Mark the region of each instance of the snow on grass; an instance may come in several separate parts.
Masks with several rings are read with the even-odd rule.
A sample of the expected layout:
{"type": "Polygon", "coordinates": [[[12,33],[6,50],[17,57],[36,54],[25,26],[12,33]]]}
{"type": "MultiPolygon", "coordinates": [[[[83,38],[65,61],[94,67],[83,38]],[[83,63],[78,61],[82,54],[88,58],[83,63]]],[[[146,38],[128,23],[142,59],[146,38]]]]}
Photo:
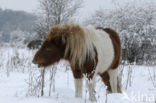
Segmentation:
{"type": "MultiPolygon", "coordinates": [[[[74,95],[74,81],[73,76],[70,70],[65,71],[67,70],[61,65],[64,63],[59,63],[56,74],[55,81],[55,85],[56,89],[54,93],[53,91],[50,96],[48,96],[49,84],[49,78],[47,77],[45,81],[45,94],[43,97],[39,97],[33,96],[28,95],[28,85],[29,73],[31,70],[35,70],[36,72],[33,73],[40,73],[38,72],[37,72],[38,68],[34,65],[31,63],[33,55],[34,55],[35,51],[31,51],[27,49],[2,48],[0,48],[0,99],[0,103],[91,103],[88,99],[88,93],[87,89],[85,85],[85,80],[84,78],[83,94],[83,98],[75,98],[74,95]],[[18,61],[14,64],[15,59],[16,60],[18,61]]],[[[125,90],[124,91],[124,86],[123,87],[123,94],[110,94],[106,95],[106,89],[105,85],[102,83],[100,77],[97,77],[96,92],[97,103],[105,103],[107,95],[107,103],[154,103],[154,101],[151,96],[156,96],[156,88],[154,88],[150,79],[149,74],[148,67],[152,71],[156,67],[138,66],[132,66],[133,71],[132,78],[132,85],[125,90]],[[143,94],[143,99],[142,97],[143,94]]],[[[126,83],[126,78],[127,74],[126,71],[130,68],[127,66],[124,67],[123,85],[126,83]]]]}

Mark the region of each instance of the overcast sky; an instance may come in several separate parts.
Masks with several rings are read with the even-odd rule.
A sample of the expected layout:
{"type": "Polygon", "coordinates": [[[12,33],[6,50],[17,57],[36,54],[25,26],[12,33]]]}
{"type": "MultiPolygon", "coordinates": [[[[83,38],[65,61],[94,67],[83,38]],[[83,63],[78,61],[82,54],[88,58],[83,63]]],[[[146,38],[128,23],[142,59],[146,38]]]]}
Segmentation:
{"type": "Polygon", "coordinates": [[[31,12],[36,9],[36,8],[38,5],[38,0],[0,0],[0,7],[1,7],[5,9],[7,8],[8,9],[18,10],[22,10],[26,11],[31,12]]]}
{"type": "MultiPolygon", "coordinates": [[[[26,10],[24,11],[32,12],[39,6],[38,1],[39,0],[0,0],[0,7],[5,8],[16,10],[26,10]]],[[[112,0],[84,0],[85,5],[84,3],[84,5],[87,10],[91,11],[99,7],[99,6],[103,6],[105,8],[110,6],[111,5],[110,1],[112,0]]]]}
{"type": "MultiPolygon", "coordinates": [[[[92,13],[100,7],[104,9],[111,9],[115,6],[112,3],[112,1],[115,1],[118,5],[122,5],[126,3],[127,2],[138,1],[138,5],[141,2],[149,2],[154,1],[152,2],[156,1],[156,0],[84,0],[83,10],[82,8],[80,12],[80,13],[82,16],[86,16],[91,14],[92,13]]],[[[31,13],[35,12],[35,9],[36,11],[39,6],[38,1],[39,0],[0,0],[0,7],[4,9],[8,8],[7,9],[19,10],[23,10],[29,12],[33,12],[31,13]]]]}

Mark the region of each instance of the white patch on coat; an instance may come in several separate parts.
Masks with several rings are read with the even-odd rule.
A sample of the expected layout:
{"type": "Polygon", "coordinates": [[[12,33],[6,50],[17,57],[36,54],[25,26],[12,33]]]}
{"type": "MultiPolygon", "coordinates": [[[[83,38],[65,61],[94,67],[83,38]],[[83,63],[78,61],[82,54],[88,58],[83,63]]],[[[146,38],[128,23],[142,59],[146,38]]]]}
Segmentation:
{"type": "Polygon", "coordinates": [[[94,58],[95,60],[95,56],[94,47],[96,48],[98,57],[98,63],[95,70],[95,76],[98,73],[102,73],[106,71],[108,69],[112,62],[114,58],[114,49],[111,38],[110,39],[109,34],[102,30],[97,29],[92,26],[88,26],[86,27],[82,27],[85,33],[86,45],[87,51],[88,49],[88,53],[91,57],[89,58],[94,58]]]}

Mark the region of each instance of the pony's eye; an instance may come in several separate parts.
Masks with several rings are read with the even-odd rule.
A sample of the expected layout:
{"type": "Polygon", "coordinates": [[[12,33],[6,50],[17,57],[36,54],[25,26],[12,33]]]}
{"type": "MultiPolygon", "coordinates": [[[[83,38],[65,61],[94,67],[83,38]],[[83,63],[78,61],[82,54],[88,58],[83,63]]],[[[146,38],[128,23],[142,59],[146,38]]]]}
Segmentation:
{"type": "Polygon", "coordinates": [[[51,48],[46,48],[46,51],[51,51],[51,48]]]}

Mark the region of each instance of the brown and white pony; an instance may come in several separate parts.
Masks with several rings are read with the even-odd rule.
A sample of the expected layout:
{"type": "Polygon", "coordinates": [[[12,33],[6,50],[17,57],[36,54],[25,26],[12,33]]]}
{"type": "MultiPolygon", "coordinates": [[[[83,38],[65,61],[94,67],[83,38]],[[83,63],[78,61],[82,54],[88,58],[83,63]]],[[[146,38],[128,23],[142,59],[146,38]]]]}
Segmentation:
{"type": "Polygon", "coordinates": [[[114,93],[121,92],[118,88],[117,76],[118,74],[118,69],[117,69],[119,64],[121,52],[121,46],[120,39],[117,33],[113,30],[108,28],[106,29],[99,27],[96,28],[92,26],[82,26],[71,24],[67,24],[63,26],[58,25],[53,27],[52,27],[46,39],[39,50],[37,52],[34,57],[33,62],[34,63],[39,65],[39,67],[47,67],[54,64],[54,63],[58,62],[62,59],[69,61],[73,74],[75,81],[75,96],[78,97],[82,97],[82,82],[83,74],[84,76],[85,74],[89,81],[93,80],[92,82],[86,83],[88,84],[89,94],[89,99],[93,101],[96,99],[93,92],[95,84],[95,76],[100,75],[103,81],[108,88],[107,89],[110,93],[114,93]]]}

